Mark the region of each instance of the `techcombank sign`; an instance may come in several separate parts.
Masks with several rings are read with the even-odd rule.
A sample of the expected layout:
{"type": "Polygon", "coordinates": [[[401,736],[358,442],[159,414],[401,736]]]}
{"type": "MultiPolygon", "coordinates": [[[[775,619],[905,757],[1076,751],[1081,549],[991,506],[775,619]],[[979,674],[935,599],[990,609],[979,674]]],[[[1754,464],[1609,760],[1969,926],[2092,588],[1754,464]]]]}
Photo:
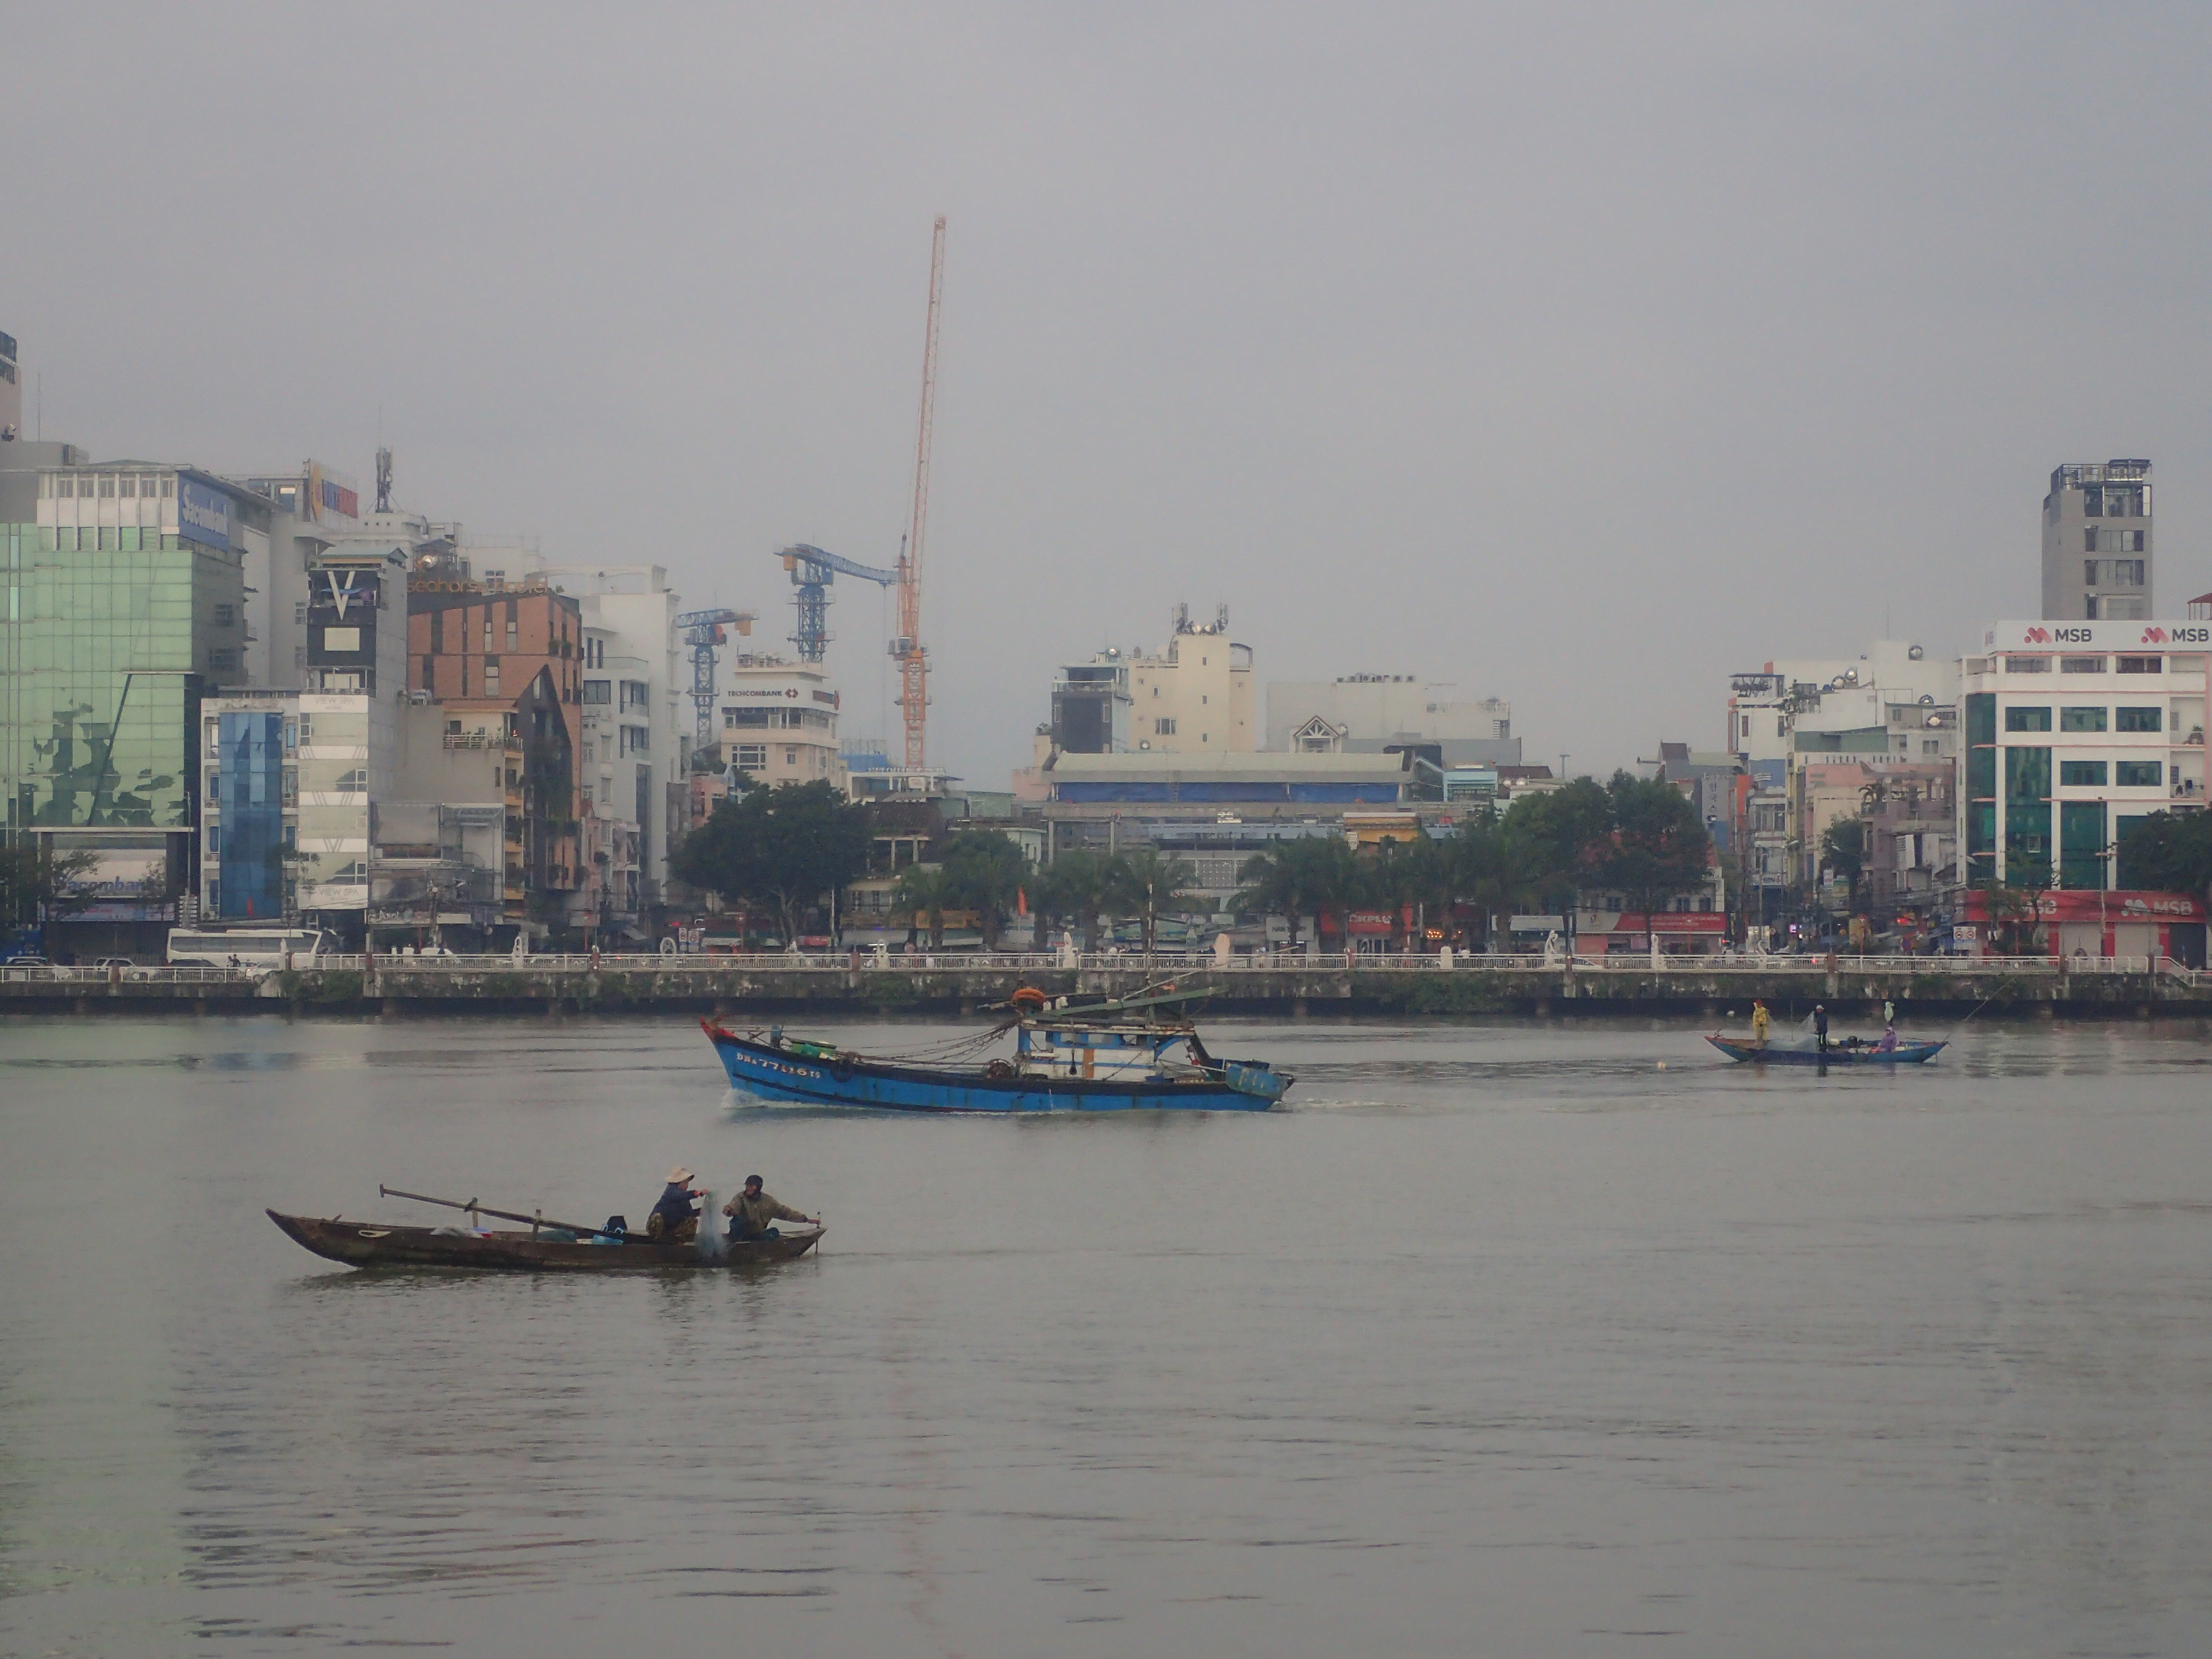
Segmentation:
{"type": "Polygon", "coordinates": [[[2198,622],[2112,621],[2086,622],[2021,621],[1996,623],[1984,633],[1984,649],[2010,652],[2064,652],[2135,653],[2212,648],[2212,626],[2198,622]]]}

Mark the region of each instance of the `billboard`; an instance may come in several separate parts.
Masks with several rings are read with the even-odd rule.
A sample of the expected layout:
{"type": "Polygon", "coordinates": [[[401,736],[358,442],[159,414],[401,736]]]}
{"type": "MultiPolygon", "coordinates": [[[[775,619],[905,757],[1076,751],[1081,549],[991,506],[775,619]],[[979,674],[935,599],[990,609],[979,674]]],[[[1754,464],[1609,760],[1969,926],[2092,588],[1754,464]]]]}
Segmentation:
{"type": "Polygon", "coordinates": [[[2172,648],[2203,649],[2212,643],[2212,626],[2200,621],[2111,621],[2081,622],[2042,620],[2000,622],[1984,630],[1984,649],[2014,653],[2066,651],[2156,652],[2172,648]]]}
{"type": "Polygon", "coordinates": [[[326,472],[319,463],[308,463],[303,505],[306,518],[319,521],[331,515],[356,520],[359,516],[358,492],[326,472]]]}
{"type": "Polygon", "coordinates": [[[228,550],[233,548],[231,501],[224,492],[181,475],[179,479],[179,532],[183,538],[228,550]]]}

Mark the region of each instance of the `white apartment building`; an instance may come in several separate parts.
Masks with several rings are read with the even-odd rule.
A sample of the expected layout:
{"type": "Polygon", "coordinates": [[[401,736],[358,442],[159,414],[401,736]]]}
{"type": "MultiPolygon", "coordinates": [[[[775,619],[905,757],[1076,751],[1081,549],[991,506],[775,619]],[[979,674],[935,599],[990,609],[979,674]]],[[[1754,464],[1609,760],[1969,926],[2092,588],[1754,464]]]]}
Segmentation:
{"type": "Polygon", "coordinates": [[[664,566],[545,566],[532,568],[526,580],[543,582],[578,600],[584,631],[581,779],[590,814],[584,855],[596,865],[599,853],[607,853],[609,871],[619,872],[626,844],[634,896],[629,913],[656,904],[665,888],[671,829],[687,821],[686,769],[691,732],[675,624],[681,598],[670,589],[664,566]]]}
{"type": "Polygon", "coordinates": [[[836,731],[841,696],[821,666],[770,655],[742,653],[722,668],[722,686],[717,695],[718,739],[713,749],[718,768],[741,769],[757,785],[826,781],[842,793],[848,790],[848,775],[836,731]]]}
{"type": "Polygon", "coordinates": [[[1267,687],[1267,749],[1273,752],[1374,753],[1418,747],[1439,750],[1442,767],[1519,765],[1522,746],[1511,730],[1511,704],[1502,698],[1467,698],[1455,684],[1409,676],[1362,673],[1324,682],[1274,682],[1267,687]]]}
{"type": "Polygon", "coordinates": [[[2126,842],[2135,824],[2154,811],[2203,810],[2207,800],[2206,735],[2212,727],[2212,622],[1999,622],[1984,631],[1982,652],[1962,660],[1961,715],[1967,744],[1959,827],[1969,886],[2049,883],[2060,890],[2132,890],[2141,884],[2128,867],[2126,842]]]}

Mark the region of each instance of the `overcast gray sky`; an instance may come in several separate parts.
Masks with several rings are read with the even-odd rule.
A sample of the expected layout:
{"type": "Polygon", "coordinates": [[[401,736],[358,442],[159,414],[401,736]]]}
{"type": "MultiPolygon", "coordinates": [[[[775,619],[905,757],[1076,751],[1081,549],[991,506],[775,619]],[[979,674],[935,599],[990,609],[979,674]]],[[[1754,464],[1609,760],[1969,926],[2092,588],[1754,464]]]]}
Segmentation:
{"type": "MultiPolygon", "coordinates": [[[[399,501],[488,534],[526,532],[562,561],[664,562],[690,599],[760,610],[787,635],[789,591],[771,550],[795,539],[888,564],[907,515],[931,218],[951,219],[925,635],[935,652],[933,758],[999,788],[1047,709],[1050,670],[1106,642],[1159,644],[1174,603],[1226,603],[1265,679],[1405,672],[1510,698],[1532,761],[1571,750],[1577,772],[1629,761],[1665,737],[1717,746],[1725,674],[1778,654],[1856,653],[1884,629],[1954,655],[1984,619],[2035,613],[2039,499],[2056,463],[2147,455],[2158,465],[2160,611],[2209,587],[2206,319],[2212,9],[2201,5],[1310,6],[11,7],[0,119],[0,321],[43,379],[46,436],[238,471],[315,457],[368,479],[379,427],[397,452],[399,501]]],[[[848,730],[879,729],[881,605],[846,589],[830,659],[849,687],[848,730]]]]}

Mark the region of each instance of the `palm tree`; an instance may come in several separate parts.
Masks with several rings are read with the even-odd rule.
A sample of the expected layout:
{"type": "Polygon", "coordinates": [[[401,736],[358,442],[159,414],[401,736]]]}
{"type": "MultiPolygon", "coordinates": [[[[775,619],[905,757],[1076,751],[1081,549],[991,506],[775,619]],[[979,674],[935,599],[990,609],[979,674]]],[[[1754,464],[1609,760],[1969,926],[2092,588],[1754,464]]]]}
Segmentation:
{"type": "Polygon", "coordinates": [[[1156,848],[1146,846],[1114,859],[1109,884],[1112,902],[1137,915],[1141,921],[1144,950],[1148,956],[1155,951],[1159,913],[1185,908],[1190,896],[1183,890],[1195,878],[1195,868],[1186,860],[1161,854],[1156,848]]]}
{"type": "Polygon", "coordinates": [[[1390,917],[1392,943],[1402,951],[1405,944],[1406,912],[1421,897],[1430,875],[1429,860],[1419,843],[1387,839],[1359,855],[1358,896],[1371,908],[1382,909],[1390,917]]]}
{"type": "Polygon", "coordinates": [[[932,950],[943,947],[945,909],[951,908],[952,884],[940,866],[912,865],[901,872],[891,900],[896,912],[913,917],[918,915],[925,918],[932,950]]]}
{"type": "Polygon", "coordinates": [[[1314,915],[1317,929],[1332,912],[1340,914],[1352,901],[1358,874],[1350,846],[1339,836],[1303,837],[1282,842],[1271,852],[1252,855],[1239,870],[1239,880],[1246,884],[1235,901],[1240,909],[1285,915],[1295,929],[1301,917],[1314,915]]]}
{"type": "Polygon", "coordinates": [[[1097,949],[1099,913],[1106,901],[1109,887],[1109,860],[1090,848],[1076,848],[1060,853],[1048,870],[1052,904],[1055,909],[1073,915],[1088,949],[1097,949]]]}

